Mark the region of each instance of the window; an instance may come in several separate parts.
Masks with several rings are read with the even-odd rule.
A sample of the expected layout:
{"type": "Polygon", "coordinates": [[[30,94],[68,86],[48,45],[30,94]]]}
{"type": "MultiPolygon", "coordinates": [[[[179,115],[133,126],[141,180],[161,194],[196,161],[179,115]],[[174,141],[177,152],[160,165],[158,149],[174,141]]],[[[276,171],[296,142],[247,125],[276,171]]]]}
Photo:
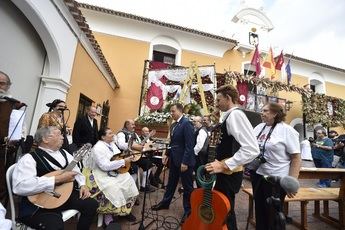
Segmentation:
{"type": "Polygon", "coordinates": [[[153,53],[153,61],[155,61],[162,62],[167,64],[174,65],[175,63],[175,61],[176,55],[174,54],[167,53],[154,50],[153,53]]]}
{"type": "Polygon", "coordinates": [[[108,99],[107,101],[103,102],[102,110],[102,114],[100,128],[106,128],[108,125],[109,115],[110,107],[108,99]]]}
{"type": "Polygon", "coordinates": [[[324,80],[324,76],[319,73],[314,72],[314,74],[313,72],[310,78],[309,76],[310,88],[311,90],[316,93],[321,94],[325,94],[326,92],[324,80]]]}
{"type": "Polygon", "coordinates": [[[80,94],[78,109],[77,113],[77,117],[83,116],[85,114],[87,107],[91,106],[93,102],[91,99],[86,96],[82,94],[80,94]]]}

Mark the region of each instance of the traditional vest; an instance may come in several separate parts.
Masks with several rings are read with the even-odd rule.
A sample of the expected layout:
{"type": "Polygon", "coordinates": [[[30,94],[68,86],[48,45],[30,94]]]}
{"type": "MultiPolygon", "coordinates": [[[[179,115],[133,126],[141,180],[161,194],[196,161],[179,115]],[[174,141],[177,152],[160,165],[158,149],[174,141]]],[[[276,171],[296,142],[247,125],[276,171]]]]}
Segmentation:
{"type": "MultiPolygon", "coordinates": [[[[237,152],[241,146],[240,145],[235,139],[232,135],[228,135],[226,124],[226,121],[228,117],[227,116],[221,126],[221,135],[220,142],[216,147],[216,159],[220,161],[224,159],[229,158],[233,156],[235,152],[237,152]]],[[[217,180],[215,188],[220,191],[222,192],[229,197],[227,194],[231,191],[233,193],[237,193],[240,189],[243,177],[243,172],[238,172],[230,175],[222,174],[223,173],[217,174],[217,180]]]]}
{"type": "Polygon", "coordinates": [[[207,156],[208,153],[209,141],[208,131],[207,131],[206,127],[203,126],[201,127],[195,131],[195,142],[193,143],[197,143],[197,138],[201,129],[202,129],[206,132],[207,136],[207,137],[202,148],[198,154],[200,156],[207,156]]]}
{"type": "MultiPolygon", "coordinates": [[[[41,149],[38,148],[33,152],[30,153],[33,158],[36,162],[36,166],[37,176],[39,177],[56,170],[51,167],[49,162],[50,162],[59,167],[62,169],[66,168],[68,164],[68,160],[65,152],[61,150],[60,151],[61,153],[64,157],[66,161],[65,165],[63,166],[58,163],[54,158],[47,153],[41,149]]],[[[19,218],[20,218],[32,215],[40,208],[30,202],[27,197],[22,197],[22,199],[19,208],[19,218]]]]}

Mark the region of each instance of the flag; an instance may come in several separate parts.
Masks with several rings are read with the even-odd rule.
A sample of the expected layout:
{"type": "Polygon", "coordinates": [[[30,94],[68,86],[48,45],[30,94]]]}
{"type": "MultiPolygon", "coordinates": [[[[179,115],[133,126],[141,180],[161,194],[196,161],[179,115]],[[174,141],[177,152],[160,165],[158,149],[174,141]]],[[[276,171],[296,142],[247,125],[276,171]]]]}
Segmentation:
{"type": "Polygon", "coordinates": [[[291,80],[291,76],[292,76],[291,72],[290,59],[289,59],[287,64],[285,68],[285,69],[287,76],[287,83],[290,84],[291,80]]]}
{"type": "Polygon", "coordinates": [[[275,67],[275,63],[273,54],[272,47],[270,47],[269,52],[265,61],[263,64],[263,66],[269,69],[270,69],[270,76],[272,80],[275,78],[276,71],[275,67]]]}
{"type": "Polygon", "coordinates": [[[275,69],[281,70],[282,66],[284,62],[283,49],[280,54],[276,63],[275,69]]]}
{"type": "Polygon", "coordinates": [[[241,105],[245,105],[247,101],[248,91],[249,93],[248,84],[249,83],[242,81],[244,82],[238,81],[237,82],[237,88],[239,95],[239,104],[241,105]]]}
{"type": "Polygon", "coordinates": [[[260,55],[258,50],[258,46],[257,44],[254,52],[254,54],[251,61],[251,65],[254,65],[256,70],[256,76],[259,76],[261,72],[260,59],[260,55]]]}
{"type": "Polygon", "coordinates": [[[163,107],[163,94],[161,88],[157,86],[156,85],[155,83],[151,83],[151,85],[148,90],[147,92],[146,101],[146,105],[152,110],[157,110],[163,107]]]}

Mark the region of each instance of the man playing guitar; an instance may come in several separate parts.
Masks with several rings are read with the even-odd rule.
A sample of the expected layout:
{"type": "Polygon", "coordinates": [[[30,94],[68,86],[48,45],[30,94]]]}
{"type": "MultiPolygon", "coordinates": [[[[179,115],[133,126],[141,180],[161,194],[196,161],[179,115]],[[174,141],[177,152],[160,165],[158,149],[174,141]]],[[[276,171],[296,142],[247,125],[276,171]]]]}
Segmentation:
{"type": "Polygon", "coordinates": [[[72,171],[65,171],[58,175],[49,177],[43,175],[58,170],[62,170],[66,168],[69,163],[73,160],[73,157],[61,148],[63,141],[63,137],[59,129],[54,126],[39,128],[35,135],[35,139],[38,145],[38,149],[31,153],[26,154],[20,159],[15,168],[13,174],[13,192],[18,195],[23,196],[19,210],[19,218],[21,222],[35,229],[64,229],[64,224],[62,218],[61,211],[72,209],[78,210],[81,214],[77,227],[78,230],[84,230],[89,229],[98,207],[98,204],[96,200],[89,198],[90,194],[89,190],[85,185],[85,178],[80,172],[79,168],[76,165],[72,171]],[[46,209],[38,207],[28,201],[27,197],[36,194],[44,192],[53,192],[56,186],[76,180],[75,186],[68,200],[60,207],[53,209],[46,209]]]}
{"type": "MultiPolygon", "coordinates": [[[[116,143],[119,149],[123,151],[128,150],[128,142],[130,137],[131,137],[135,140],[134,141],[132,145],[132,150],[142,151],[144,148],[144,144],[146,143],[141,143],[140,137],[135,133],[135,124],[134,120],[130,119],[129,119],[127,120],[126,120],[122,129],[117,134],[116,139],[116,143]],[[134,137],[131,136],[134,135],[134,137]]],[[[150,174],[152,165],[152,163],[149,159],[145,158],[141,158],[133,164],[130,170],[130,173],[132,176],[135,175],[138,169],[138,166],[143,169],[143,178],[146,178],[146,173],[150,174]]],[[[149,187],[145,187],[146,182],[147,181],[143,180],[141,182],[140,191],[144,191],[144,189],[147,189],[147,192],[152,192],[155,190],[149,187]]]]}

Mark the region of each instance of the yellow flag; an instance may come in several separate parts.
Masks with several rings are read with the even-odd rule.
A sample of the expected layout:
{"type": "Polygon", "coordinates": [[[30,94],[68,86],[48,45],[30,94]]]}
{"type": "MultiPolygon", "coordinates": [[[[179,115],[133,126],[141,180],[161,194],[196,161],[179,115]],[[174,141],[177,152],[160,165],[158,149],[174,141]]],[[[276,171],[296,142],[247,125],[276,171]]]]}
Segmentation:
{"type": "Polygon", "coordinates": [[[272,47],[270,47],[268,55],[267,55],[265,60],[263,64],[264,67],[268,69],[270,69],[270,75],[272,81],[275,77],[276,71],[275,67],[275,63],[273,54],[272,47]]]}

